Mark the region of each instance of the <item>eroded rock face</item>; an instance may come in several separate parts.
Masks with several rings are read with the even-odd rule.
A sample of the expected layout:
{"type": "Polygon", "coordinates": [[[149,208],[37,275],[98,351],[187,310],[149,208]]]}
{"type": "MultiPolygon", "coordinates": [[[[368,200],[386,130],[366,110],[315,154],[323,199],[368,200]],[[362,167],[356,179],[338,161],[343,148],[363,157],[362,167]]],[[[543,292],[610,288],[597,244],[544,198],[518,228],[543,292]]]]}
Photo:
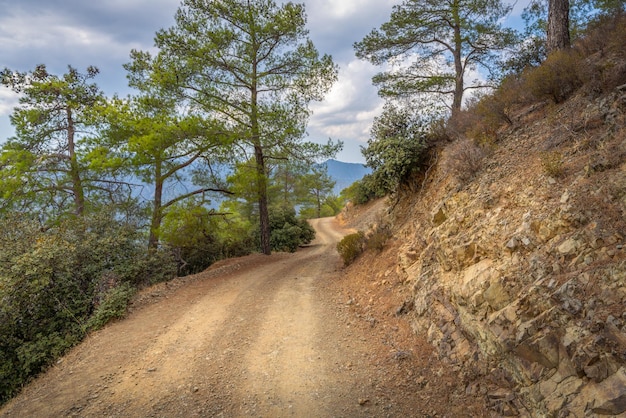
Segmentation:
{"type": "MultiPolygon", "coordinates": [[[[497,381],[502,389],[486,394],[486,403],[501,415],[577,417],[626,414],[626,205],[626,131],[624,127],[624,105],[620,105],[621,128],[604,137],[603,149],[622,150],[620,163],[615,155],[606,156],[610,161],[599,170],[588,170],[588,163],[601,149],[578,151],[574,143],[568,143],[559,151],[572,157],[566,163],[567,176],[556,181],[546,178],[538,161],[538,152],[547,132],[552,135],[557,127],[540,123],[518,130],[497,149],[489,166],[469,184],[457,186],[440,171],[419,202],[424,208],[421,213],[412,207],[413,218],[405,225],[403,235],[411,237],[398,254],[398,272],[413,289],[410,313],[415,332],[425,332],[441,358],[459,366],[461,376],[467,379],[469,393],[475,390],[477,376],[497,381]]],[[[578,104],[567,110],[572,121],[582,105],[578,104]]]]}

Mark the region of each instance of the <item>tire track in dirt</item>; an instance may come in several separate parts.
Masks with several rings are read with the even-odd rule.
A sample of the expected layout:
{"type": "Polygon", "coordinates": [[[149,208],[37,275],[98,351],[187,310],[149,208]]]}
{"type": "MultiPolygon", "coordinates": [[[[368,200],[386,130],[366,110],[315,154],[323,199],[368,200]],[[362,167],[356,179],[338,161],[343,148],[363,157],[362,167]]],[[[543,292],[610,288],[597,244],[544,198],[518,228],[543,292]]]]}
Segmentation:
{"type": "Polygon", "coordinates": [[[328,249],[320,247],[313,250],[309,248],[311,254],[283,278],[281,287],[274,293],[273,300],[262,322],[261,329],[252,348],[247,354],[245,359],[251,377],[238,396],[244,400],[247,408],[243,413],[257,415],[262,410],[264,415],[275,416],[286,413],[293,416],[306,416],[310,411],[319,410],[324,406],[321,390],[328,386],[328,371],[316,343],[319,333],[319,316],[313,294],[314,281],[320,280],[325,259],[320,254],[328,249]]]}
{"type": "Polygon", "coordinates": [[[266,294],[274,292],[276,286],[271,279],[276,270],[275,265],[280,256],[273,263],[240,272],[192,305],[174,326],[165,334],[161,335],[135,367],[137,371],[133,378],[113,390],[119,395],[113,404],[124,406],[113,411],[120,416],[181,416],[214,414],[233,409],[228,406],[237,402],[232,396],[234,388],[238,386],[237,380],[245,376],[246,371],[241,368],[241,359],[249,349],[254,336],[272,301],[266,294]],[[211,402],[204,402],[204,395],[210,395],[211,402]],[[182,403],[184,412],[180,409],[182,403]]]}

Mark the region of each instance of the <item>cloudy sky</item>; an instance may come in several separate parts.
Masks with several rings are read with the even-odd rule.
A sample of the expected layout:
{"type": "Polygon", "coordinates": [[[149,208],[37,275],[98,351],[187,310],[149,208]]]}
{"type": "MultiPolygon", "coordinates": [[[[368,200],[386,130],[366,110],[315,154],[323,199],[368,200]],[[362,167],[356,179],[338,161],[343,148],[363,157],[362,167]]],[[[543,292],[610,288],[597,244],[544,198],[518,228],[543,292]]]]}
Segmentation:
{"type": "MultiPolygon", "coordinates": [[[[133,92],[127,87],[126,73],[122,65],[128,62],[130,49],[146,50],[153,47],[153,36],[158,29],[172,27],[180,0],[110,0],[96,1],[74,0],[0,0],[0,67],[21,71],[30,71],[38,64],[45,64],[50,72],[62,75],[70,64],[82,72],[90,65],[98,67],[100,72],[95,81],[107,95],[117,94],[124,96],[133,92]]],[[[372,120],[381,111],[382,103],[371,83],[371,77],[379,70],[355,57],[352,45],[388,19],[393,5],[401,0],[304,0],[308,17],[308,26],[312,40],[321,53],[330,53],[340,68],[339,80],[323,102],[313,104],[314,114],[308,126],[309,139],[325,142],[329,138],[344,141],[344,149],[337,158],[347,162],[363,162],[359,147],[367,141],[372,120]]],[[[8,89],[0,87],[0,143],[13,133],[8,117],[18,100],[8,89]]]]}

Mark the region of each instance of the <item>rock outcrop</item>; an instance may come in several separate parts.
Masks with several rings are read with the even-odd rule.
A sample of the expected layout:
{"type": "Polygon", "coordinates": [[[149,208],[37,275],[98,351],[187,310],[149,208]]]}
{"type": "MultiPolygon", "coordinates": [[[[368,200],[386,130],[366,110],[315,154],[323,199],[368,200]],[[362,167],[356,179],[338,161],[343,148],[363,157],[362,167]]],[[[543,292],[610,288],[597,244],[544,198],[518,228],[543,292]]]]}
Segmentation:
{"type": "Polygon", "coordinates": [[[579,95],[562,106],[547,106],[527,112],[501,134],[500,141],[473,180],[460,184],[437,167],[425,188],[410,202],[403,200],[394,210],[399,249],[397,273],[412,290],[413,297],[399,314],[407,314],[416,332],[425,332],[441,358],[457,366],[467,385],[466,391],[483,397],[491,408],[502,416],[625,416],[626,403],[626,88],[618,88],[613,94],[592,100],[579,95]],[[563,164],[562,176],[550,178],[540,158],[545,152],[557,153],[563,164]]]}

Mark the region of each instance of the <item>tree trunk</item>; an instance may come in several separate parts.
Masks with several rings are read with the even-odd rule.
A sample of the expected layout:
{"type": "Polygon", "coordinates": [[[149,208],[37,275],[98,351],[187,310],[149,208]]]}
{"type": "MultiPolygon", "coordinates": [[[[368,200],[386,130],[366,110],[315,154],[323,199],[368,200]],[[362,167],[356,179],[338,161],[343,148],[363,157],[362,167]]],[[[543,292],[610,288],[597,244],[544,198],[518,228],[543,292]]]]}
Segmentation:
{"type": "MultiPolygon", "coordinates": [[[[271,231],[269,219],[269,214],[267,192],[267,178],[265,164],[265,158],[261,140],[261,132],[259,124],[258,109],[258,92],[257,88],[258,78],[258,62],[254,61],[252,71],[250,105],[251,105],[250,116],[250,123],[255,156],[259,213],[260,238],[261,250],[264,255],[271,255],[271,248],[270,239],[271,231]]],[[[258,50],[256,42],[253,42],[255,53],[255,59],[258,50]]]]}
{"type": "Polygon", "coordinates": [[[149,249],[153,250],[158,248],[159,240],[159,231],[162,218],[162,209],[163,181],[160,163],[157,162],[155,169],[155,194],[153,204],[153,210],[150,228],[150,233],[148,243],[149,249]]]}
{"type": "Polygon", "coordinates": [[[464,91],[464,71],[462,59],[462,51],[463,43],[461,35],[461,22],[459,12],[459,2],[455,0],[453,8],[454,28],[454,49],[453,53],[455,70],[455,85],[452,108],[452,114],[454,114],[461,110],[462,102],[464,91]]]}
{"type": "Polygon", "coordinates": [[[548,22],[547,35],[547,53],[550,54],[556,51],[568,48],[570,47],[569,20],[569,0],[549,0],[548,22]]]}
{"type": "Polygon", "coordinates": [[[316,191],[317,205],[317,218],[319,219],[321,216],[321,194],[319,190],[316,191]]]}
{"type": "Polygon", "coordinates": [[[75,131],[73,117],[71,109],[67,108],[67,132],[68,148],[70,169],[70,173],[72,184],[72,192],[74,196],[74,202],[76,215],[80,216],[84,215],[85,201],[84,191],[80,174],[80,169],[76,153],[75,136],[75,131]]]}
{"type": "Polygon", "coordinates": [[[267,180],[265,170],[265,162],[262,147],[259,145],[255,145],[255,154],[257,185],[260,225],[260,238],[261,250],[264,255],[271,255],[271,249],[270,238],[271,232],[269,220],[269,214],[267,194],[267,180]]]}

